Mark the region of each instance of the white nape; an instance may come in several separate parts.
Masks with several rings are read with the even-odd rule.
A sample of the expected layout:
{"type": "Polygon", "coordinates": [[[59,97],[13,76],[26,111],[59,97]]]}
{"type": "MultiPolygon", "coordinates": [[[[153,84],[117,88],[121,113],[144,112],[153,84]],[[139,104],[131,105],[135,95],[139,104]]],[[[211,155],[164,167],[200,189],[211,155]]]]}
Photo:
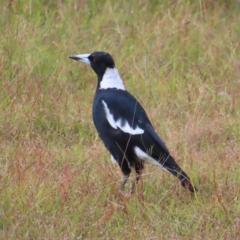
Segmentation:
{"type": "Polygon", "coordinates": [[[106,117],[110,125],[115,129],[119,128],[120,129],[124,132],[132,135],[143,134],[144,132],[145,131],[137,126],[136,127],[135,129],[131,127],[127,120],[123,121],[122,119],[117,119],[119,120],[115,121],[113,116],[110,111],[105,101],[103,99],[102,101],[106,115],[106,117]]]}
{"type": "Polygon", "coordinates": [[[134,149],[135,153],[138,158],[146,163],[152,164],[157,166],[162,169],[168,172],[169,171],[160,164],[160,163],[150,156],[139,148],[140,147],[135,146],[134,149]]]}
{"type": "Polygon", "coordinates": [[[119,74],[117,69],[115,68],[107,68],[100,83],[100,89],[116,88],[117,89],[121,90],[125,90],[125,88],[123,84],[122,80],[119,74]]]}

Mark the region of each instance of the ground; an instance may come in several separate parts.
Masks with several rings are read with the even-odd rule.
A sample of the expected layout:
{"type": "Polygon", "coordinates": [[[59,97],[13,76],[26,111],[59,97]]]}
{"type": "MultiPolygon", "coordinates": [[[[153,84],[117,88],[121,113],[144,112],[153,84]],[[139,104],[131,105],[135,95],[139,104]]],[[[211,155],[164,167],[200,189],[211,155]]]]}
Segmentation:
{"type": "Polygon", "coordinates": [[[189,1],[176,0],[134,1],[86,1],[62,0],[56,1],[2,0],[0,19],[0,154],[0,173],[1,177],[0,192],[0,232],[3,239],[192,239],[239,239],[240,233],[240,156],[239,135],[240,129],[240,66],[239,62],[240,44],[240,4],[236,1],[189,1]],[[122,177],[119,167],[111,162],[110,157],[99,138],[92,122],[91,108],[97,81],[94,73],[88,66],[68,59],[68,55],[98,51],[107,51],[113,56],[126,87],[144,106],[155,128],[179,164],[189,175],[200,191],[193,196],[182,188],[177,179],[153,166],[147,166],[134,195],[127,197],[118,192],[122,177]]]}

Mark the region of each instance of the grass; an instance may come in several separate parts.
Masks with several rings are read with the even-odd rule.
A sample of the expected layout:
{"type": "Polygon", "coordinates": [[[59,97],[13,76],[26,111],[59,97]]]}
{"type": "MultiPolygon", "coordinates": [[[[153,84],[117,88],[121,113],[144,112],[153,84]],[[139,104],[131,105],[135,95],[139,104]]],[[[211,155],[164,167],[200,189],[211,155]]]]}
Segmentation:
{"type": "Polygon", "coordinates": [[[33,1],[27,0],[11,1],[1,0],[0,28],[1,32],[0,43],[0,163],[1,184],[0,229],[1,239],[238,239],[240,234],[240,170],[239,165],[240,109],[239,20],[240,7],[237,1],[166,1],[72,1],[33,1]],[[146,167],[142,181],[133,197],[124,197],[117,192],[122,176],[119,167],[111,163],[110,157],[96,133],[91,116],[91,107],[96,86],[96,77],[89,67],[67,59],[70,54],[89,53],[97,50],[107,51],[112,54],[126,86],[129,91],[134,94],[145,108],[153,124],[182,168],[189,174],[200,192],[192,197],[174,177],[151,166],[146,167]]]}

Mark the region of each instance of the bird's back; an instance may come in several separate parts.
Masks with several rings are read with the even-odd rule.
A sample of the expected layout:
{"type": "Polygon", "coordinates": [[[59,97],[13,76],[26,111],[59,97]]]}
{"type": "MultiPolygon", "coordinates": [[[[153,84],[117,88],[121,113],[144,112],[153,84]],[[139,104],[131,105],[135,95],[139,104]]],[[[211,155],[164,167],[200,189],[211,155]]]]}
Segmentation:
{"type": "Polygon", "coordinates": [[[93,108],[93,117],[94,123],[98,131],[101,138],[105,144],[109,151],[110,149],[110,145],[117,143],[123,151],[128,151],[132,152],[134,147],[138,146],[137,147],[150,154],[151,154],[158,159],[162,154],[169,154],[169,153],[165,145],[158,136],[153,128],[151,123],[146,113],[143,108],[137,100],[128,92],[115,89],[108,90],[97,90],[94,101],[93,108]],[[104,108],[104,103],[106,104],[112,117],[114,122],[119,122],[121,128],[113,128],[106,117],[106,112],[104,108]]]}

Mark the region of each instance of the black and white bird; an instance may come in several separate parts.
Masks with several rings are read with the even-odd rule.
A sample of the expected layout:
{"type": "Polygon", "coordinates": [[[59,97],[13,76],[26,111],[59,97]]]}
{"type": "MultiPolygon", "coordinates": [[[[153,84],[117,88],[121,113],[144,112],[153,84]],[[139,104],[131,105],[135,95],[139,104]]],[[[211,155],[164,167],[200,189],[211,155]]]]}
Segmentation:
{"type": "Polygon", "coordinates": [[[134,169],[136,173],[136,179],[132,185],[131,192],[134,191],[135,185],[139,180],[145,163],[153,164],[166,171],[172,174],[180,180],[182,185],[193,193],[196,189],[192,184],[188,176],[177,164],[167,148],[154,129],[145,111],[138,101],[126,90],[111,55],[105,52],[95,52],[91,54],[83,54],[70,56],[70,58],[90,65],[98,77],[98,82],[93,105],[93,120],[100,137],[108,151],[110,152],[112,160],[117,162],[121,169],[124,176],[121,188],[122,192],[131,173],[131,169],[134,169]]]}

